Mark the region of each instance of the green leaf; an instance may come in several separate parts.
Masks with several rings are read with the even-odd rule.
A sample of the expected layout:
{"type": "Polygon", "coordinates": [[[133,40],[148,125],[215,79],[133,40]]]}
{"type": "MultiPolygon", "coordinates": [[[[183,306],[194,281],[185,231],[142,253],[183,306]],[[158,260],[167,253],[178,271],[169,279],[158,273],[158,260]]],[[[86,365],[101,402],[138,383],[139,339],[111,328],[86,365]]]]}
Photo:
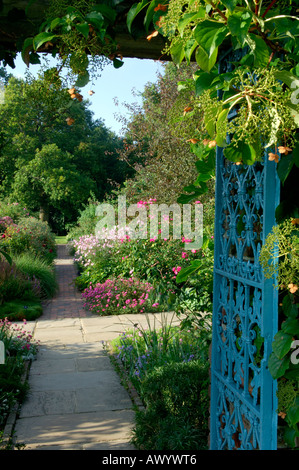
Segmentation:
{"type": "Polygon", "coordinates": [[[296,444],[296,437],[299,437],[299,433],[295,429],[290,427],[286,427],[286,428],[284,431],[284,440],[289,447],[291,448],[295,448],[296,444]]]}
{"type": "Polygon", "coordinates": [[[195,40],[191,39],[187,41],[184,47],[184,53],[187,63],[190,64],[191,58],[194,51],[197,46],[197,42],[195,40]]]}
{"type": "Polygon", "coordinates": [[[89,35],[89,25],[90,24],[86,23],[75,24],[76,29],[87,39],[89,35]]]}
{"type": "Polygon", "coordinates": [[[206,9],[202,7],[198,7],[198,11],[196,13],[192,12],[188,12],[183,15],[180,19],[178,23],[178,30],[181,36],[182,37],[185,27],[193,21],[199,18],[204,18],[206,13],[206,9]]]}
{"type": "Polygon", "coordinates": [[[196,180],[196,184],[198,184],[201,182],[206,182],[210,180],[212,175],[215,173],[215,154],[211,153],[208,158],[207,160],[200,160],[195,163],[195,165],[197,169],[199,174],[196,180]]]}
{"type": "Polygon", "coordinates": [[[293,158],[293,154],[291,153],[287,155],[282,157],[279,162],[277,166],[277,173],[282,183],[284,184],[294,164],[293,158]]]}
{"type": "Polygon", "coordinates": [[[146,14],[144,19],[144,23],[146,31],[148,32],[153,19],[153,17],[155,13],[154,9],[157,7],[160,2],[160,0],[152,0],[150,3],[149,7],[147,9],[146,14]]]}
{"type": "Polygon", "coordinates": [[[278,379],[278,378],[283,376],[289,365],[289,361],[287,357],[285,357],[282,359],[278,359],[276,355],[273,353],[271,353],[268,363],[268,367],[273,379],[278,379]]]}
{"type": "Polygon", "coordinates": [[[57,37],[55,34],[47,32],[42,32],[33,38],[33,46],[35,51],[39,49],[41,46],[47,42],[52,40],[57,37]]]}
{"type": "Polygon", "coordinates": [[[278,34],[284,36],[288,36],[294,38],[299,35],[299,23],[298,18],[294,21],[293,19],[287,18],[285,16],[281,16],[283,17],[273,19],[278,34]]]}
{"type": "Polygon", "coordinates": [[[56,28],[62,24],[63,24],[66,22],[62,19],[60,18],[56,18],[52,20],[50,26],[51,31],[52,31],[56,28]]]}
{"type": "Polygon", "coordinates": [[[87,85],[90,79],[88,71],[85,72],[81,74],[79,74],[77,80],[75,84],[75,87],[81,88],[87,85]]]}
{"type": "Polygon", "coordinates": [[[136,17],[140,12],[144,8],[149,4],[148,0],[142,0],[141,2],[137,3],[134,4],[130,9],[127,15],[127,26],[130,33],[132,32],[132,24],[134,20],[136,17]]]}
{"type": "Polygon", "coordinates": [[[214,105],[216,106],[212,106],[209,108],[209,112],[205,114],[204,121],[206,129],[209,134],[210,138],[214,139],[216,130],[216,120],[218,115],[219,109],[219,105],[214,105]]]}
{"type": "Polygon", "coordinates": [[[192,153],[194,153],[200,161],[201,160],[208,158],[209,154],[211,153],[215,153],[215,150],[208,147],[202,144],[192,144],[191,142],[190,146],[192,153]]]}
{"type": "Polygon", "coordinates": [[[12,264],[12,259],[8,253],[1,249],[0,248],[0,253],[4,256],[10,265],[12,264]]]}
{"type": "Polygon", "coordinates": [[[298,308],[292,301],[290,295],[285,295],[282,302],[282,308],[284,315],[290,318],[296,318],[298,314],[298,308]]]}
{"type": "Polygon", "coordinates": [[[177,284],[184,282],[188,279],[190,275],[195,273],[201,266],[202,265],[201,260],[195,260],[190,264],[192,265],[185,268],[184,268],[177,274],[176,281],[177,284]]]}
{"type": "Polygon", "coordinates": [[[211,70],[214,66],[216,62],[218,54],[218,48],[215,48],[214,52],[212,53],[211,57],[209,57],[205,50],[200,46],[198,46],[195,53],[195,57],[196,61],[200,68],[201,69],[206,72],[210,72],[211,70]]]}
{"type": "Polygon", "coordinates": [[[98,22],[103,23],[104,18],[102,14],[100,12],[96,11],[93,11],[91,12],[84,17],[90,21],[96,20],[98,22]]]}
{"type": "Polygon", "coordinates": [[[236,143],[232,143],[224,149],[224,153],[225,157],[229,160],[235,163],[240,162],[244,164],[251,165],[255,162],[257,156],[255,150],[253,146],[242,141],[236,143]]]}
{"type": "Polygon", "coordinates": [[[287,422],[288,422],[290,426],[294,426],[299,423],[299,396],[297,396],[294,404],[288,409],[287,416],[287,422]]]}
{"type": "Polygon", "coordinates": [[[229,33],[228,27],[222,23],[210,20],[205,20],[196,26],[194,32],[194,36],[199,45],[205,50],[209,58],[213,54],[214,50],[221,45],[224,40],[225,36],[229,33]]]}
{"type": "Polygon", "coordinates": [[[31,52],[29,56],[29,60],[30,64],[38,64],[42,63],[40,61],[40,57],[38,53],[32,52],[31,52]]]}
{"type": "Polygon", "coordinates": [[[290,101],[289,100],[286,104],[290,111],[290,113],[293,119],[296,126],[297,127],[299,127],[299,116],[298,105],[294,104],[297,100],[297,94],[299,97],[299,79],[297,79],[298,85],[298,89],[291,95],[291,99],[293,99],[294,103],[293,103],[290,101]]]}
{"type": "Polygon", "coordinates": [[[113,60],[113,64],[114,68],[117,68],[115,69],[122,67],[124,63],[124,62],[119,59],[115,58],[113,60]]]}
{"type": "Polygon", "coordinates": [[[228,27],[222,23],[210,20],[205,20],[197,25],[194,31],[194,36],[199,45],[201,46],[208,55],[210,59],[211,57],[216,48],[217,48],[221,45],[229,31],[228,27]]]}
{"type": "Polygon", "coordinates": [[[270,55],[269,50],[264,40],[260,37],[253,34],[249,34],[251,41],[249,41],[249,43],[254,59],[254,66],[257,67],[263,67],[268,65],[270,59],[270,55]]]}
{"type": "Polygon", "coordinates": [[[227,126],[226,126],[229,110],[230,109],[224,109],[219,113],[218,118],[216,124],[216,142],[219,147],[226,147],[227,145],[227,140],[226,142],[227,134],[227,126]]]}
{"type": "Polygon", "coordinates": [[[243,47],[252,19],[252,13],[247,10],[242,10],[234,13],[228,17],[227,24],[232,35],[236,37],[243,47]]]}
{"type": "Polygon", "coordinates": [[[181,41],[177,42],[173,45],[170,48],[171,57],[175,64],[179,65],[182,61],[183,60],[185,55],[184,46],[184,41],[181,41]]]}
{"type": "Polygon", "coordinates": [[[197,76],[197,77],[195,81],[195,87],[196,95],[199,96],[205,91],[209,89],[215,77],[215,74],[206,72],[201,72],[197,74],[194,75],[197,76]]]}
{"type": "Polygon", "coordinates": [[[187,195],[183,194],[181,195],[177,198],[177,202],[181,204],[186,204],[191,202],[196,198],[201,195],[207,192],[208,188],[205,182],[201,182],[198,186],[191,185],[190,186],[182,189],[185,191],[191,193],[187,195]],[[192,186],[192,190],[191,187],[191,186],[192,186]]]}
{"type": "Polygon", "coordinates": [[[85,16],[85,19],[90,23],[98,30],[101,30],[104,24],[104,18],[102,14],[94,11],[85,16]]]}
{"type": "Polygon", "coordinates": [[[27,66],[28,67],[30,63],[30,52],[33,48],[33,38],[27,38],[24,42],[22,51],[21,55],[24,62],[27,66]]]}
{"type": "Polygon", "coordinates": [[[298,319],[296,319],[288,318],[287,320],[282,323],[282,331],[293,336],[294,335],[299,335],[299,323],[298,319]]]}
{"type": "Polygon", "coordinates": [[[298,364],[294,365],[292,363],[288,365],[290,366],[284,374],[284,377],[289,380],[298,379],[299,375],[299,366],[298,364]]]}
{"type": "Polygon", "coordinates": [[[274,71],[274,73],[273,73],[276,79],[282,82],[288,86],[290,88],[292,88],[292,84],[298,80],[298,77],[287,71],[274,71]]]}
{"type": "Polygon", "coordinates": [[[277,357],[279,359],[283,359],[286,354],[290,351],[293,340],[292,336],[284,332],[284,331],[281,330],[276,333],[274,340],[272,344],[273,351],[277,357]]]}
{"type": "Polygon", "coordinates": [[[238,1],[239,0],[221,0],[221,2],[230,12],[231,14],[237,5],[238,1]]]}
{"type": "Polygon", "coordinates": [[[116,10],[115,10],[108,5],[104,4],[97,4],[92,7],[94,11],[101,13],[104,17],[108,19],[110,23],[114,23],[115,20],[117,15],[116,10]]]}

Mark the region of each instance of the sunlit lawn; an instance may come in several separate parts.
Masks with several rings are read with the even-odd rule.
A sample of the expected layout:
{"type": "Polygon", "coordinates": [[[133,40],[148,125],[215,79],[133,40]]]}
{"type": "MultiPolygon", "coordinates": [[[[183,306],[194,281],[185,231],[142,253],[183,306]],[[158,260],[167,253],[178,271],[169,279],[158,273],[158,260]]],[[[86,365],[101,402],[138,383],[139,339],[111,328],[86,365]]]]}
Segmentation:
{"type": "Polygon", "coordinates": [[[55,236],[55,240],[56,244],[66,244],[67,242],[67,237],[65,236],[55,236]]]}

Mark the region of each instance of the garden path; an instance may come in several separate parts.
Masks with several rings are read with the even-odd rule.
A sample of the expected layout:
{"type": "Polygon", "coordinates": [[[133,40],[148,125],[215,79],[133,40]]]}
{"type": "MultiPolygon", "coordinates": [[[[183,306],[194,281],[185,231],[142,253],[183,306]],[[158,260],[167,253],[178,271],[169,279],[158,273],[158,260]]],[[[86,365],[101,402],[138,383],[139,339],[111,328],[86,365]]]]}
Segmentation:
{"type": "MultiPolygon", "coordinates": [[[[18,443],[25,443],[25,450],[133,450],[129,442],[135,414],[128,391],[120,384],[120,379],[106,354],[103,343],[110,340],[136,323],[146,325],[145,315],[128,315],[104,317],[98,317],[84,310],[82,301],[73,281],[77,274],[72,258],[68,253],[65,245],[59,245],[56,266],[59,289],[58,293],[45,307],[43,315],[34,322],[29,322],[26,328],[32,330],[35,340],[41,341],[37,359],[31,365],[29,376],[30,394],[22,406],[15,427],[15,438],[18,443]]],[[[151,316],[153,322],[160,321],[156,314],[151,316]]]]}

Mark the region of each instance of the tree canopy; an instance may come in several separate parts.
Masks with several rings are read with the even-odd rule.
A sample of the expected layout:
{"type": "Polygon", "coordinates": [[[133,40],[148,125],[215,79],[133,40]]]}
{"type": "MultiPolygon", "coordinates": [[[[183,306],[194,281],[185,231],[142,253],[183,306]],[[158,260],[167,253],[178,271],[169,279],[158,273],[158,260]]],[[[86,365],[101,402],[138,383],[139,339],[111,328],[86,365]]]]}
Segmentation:
{"type": "Polygon", "coordinates": [[[41,217],[53,224],[55,228],[75,220],[79,210],[92,194],[99,199],[112,189],[110,182],[121,183],[128,173],[123,162],[118,162],[117,151],[122,145],[122,141],[99,120],[93,120],[93,116],[88,108],[88,104],[76,90],[66,90],[55,74],[55,70],[42,71],[36,79],[29,74],[25,81],[11,76],[5,88],[5,99],[0,108],[1,136],[0,165],[0,193],[2,197],[16,198],[32,210],[40,211],[41,217]]]}

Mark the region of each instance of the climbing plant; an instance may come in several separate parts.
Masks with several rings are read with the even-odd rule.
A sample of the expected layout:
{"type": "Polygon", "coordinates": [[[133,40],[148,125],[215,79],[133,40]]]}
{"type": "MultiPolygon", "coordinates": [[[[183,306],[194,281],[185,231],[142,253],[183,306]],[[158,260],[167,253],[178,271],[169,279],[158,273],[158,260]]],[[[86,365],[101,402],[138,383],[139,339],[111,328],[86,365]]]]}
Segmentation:
{"type": "Polygon", "coordinates": [[[276,280],[280,291],[279,314],[279,330],[275,336],[272,346],[272,352],[269,359],[269,369],[273,377],[278,380],[278,412],[281,419],[285,420],[287,425],[284,430],[284,438],[289,445],[294,446],[295,440],[299,433],[299,333],[299,303],[298,299],[299,279],[299,218],[288,219],[274,227],[268,236],[261,250],[260,260],[266,278],[276,280]]]}
{"type": "Polygon", "coordinates": [[[75,86],[82,87],[86,85],[92,77],[97,75],[107,60],[111,60],[116,68],[120,67],[123,63],[117,52],[117,44],[109,31],[116,18],[116,11],[112,6],[116,4],[111,1],[99,3],[85,0],[76,0],[70,3],[65,0],[50,0],[45,20],[41,25],[38,34],[25,40],[22,49],[22,58],[27,65],[32,62],[40,51],[50,51],[52,55],[60,60],[61,68],[66,67],[77,79],[75,86]]]}
{"type": "MultiPolygon", "coordinates": [[[[299,53],[296,38],[299,34],[299,19],[296,15],[296,1],[271,2],[262,0],[248,1],[227,0],[221,1],[194,1],[176,0],[160,3],[156,0],[149,2],[143,0],[132,8],[132,14],[128,16],[128,29],[132,27],[133,22],[145,10],[144,25],[148,32],[154,23],[156,30],[148,36],[148,40],[154,40],[155,33],[163,34],[169,40],[164,51],[170,54],[174,62],[179,66],[184,59],[188,62],[195,60],[199,67],[192,84],[196,92],[196,97],[192,103],[186,103],[185,111],[186,119],[192,117],[194,110],[199,108],[202,112],[202,117],[194,134],[190,138],[191,144],[206,145],[210,148],[223,147],[225,157],[235,163],[251,164],[261,159],[265,150],[271,160],[279,162],[281,158],[291,154],[281,172],[284,179],[294,163],[299,165],[297,128],[299,124],[299,68],[298,63],[299,53]],[[219,74],[218,65],[224,49],[242,53],[231,66],[231,70],[219,74]],[[230,141],[226,140],[229,133],[232,137],[230,141]]],[[[190,81],[179,86],[190,86],[190,81]]]]}

